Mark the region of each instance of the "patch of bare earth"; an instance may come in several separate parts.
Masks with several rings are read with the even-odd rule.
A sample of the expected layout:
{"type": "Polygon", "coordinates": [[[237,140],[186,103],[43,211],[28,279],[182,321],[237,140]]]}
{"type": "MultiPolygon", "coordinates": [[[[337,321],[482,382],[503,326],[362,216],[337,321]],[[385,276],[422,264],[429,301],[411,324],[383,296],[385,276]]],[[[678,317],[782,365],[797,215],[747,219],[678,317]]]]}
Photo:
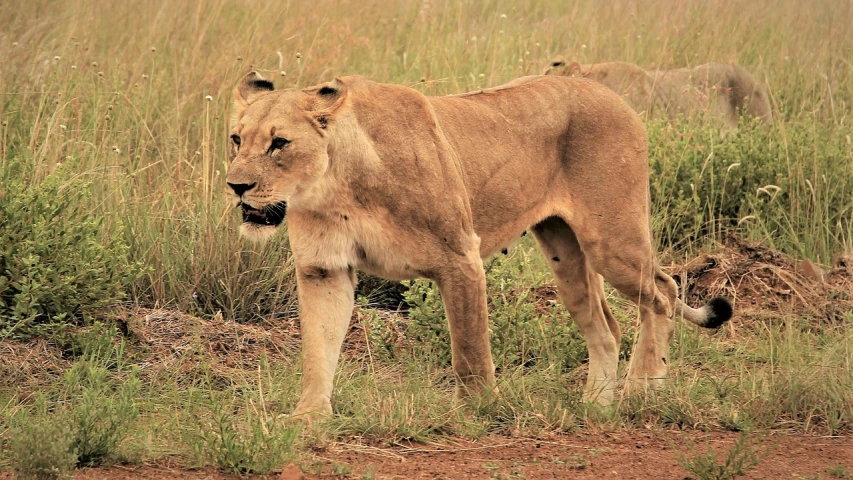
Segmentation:
{"type": "MultiPolygon", "coordinates": [[[[351,443],[335,443],[313,453],[314,458],[303,463],[303,467],[290,466],[285,472],[252,478],[278,479],[283,480],[344,478],[334,470],[345,464],[350,469],[349,478],[404,479],[594,479],[665,479],[680,480],[693,477],[678,464],[678,451],[690,456],[713,450],[721,463],[738,438],[738,434],[727,432],[707,433],[632,429],[607,433],[552,436],[546,439],[487,437],[474,442],[444,439],[430,444],[408,444],[389,447],[351,443]]],[[[839,465],[853,469],[853,437],[811,437],[778,433],[767,438],[759,448],[770,448],[758,467],[746,472],[744,479],[828,478],[827,469],[839,465]]],[[[237,478],[212,470],[185,470],[166,465],[126,465],[79,470],[74,478],[79,480],[108,479],[118,480],[215,479],[237,478]]],[[[2,472],[0,479],[12,478],[11,472],[2,472]]]]}
{"type": "MultiPolygon", "coordinates": [[[[678,465],[677,451],[690,455],[692,451],[703,454],[709,448],[718,454],[719,461],[723,462],[726,454],[738,439],[738,434],[722,432],[705,433],[631,429],[602,434],[556,435],[547,439],[517,439],[488,437],[475,442],[443,442],[427,445],[409,445],[384,448],[350,444],[336,444],[317,454],[328,462],[343,462],[352,466],[354,479],[374,471],[376,479],[469,479],[494,478],[557,479],[561,478],[592,479],[607,478],[650,479],[685,479],[690,474],[678,465]]],[[[853,438],[833,438],[793,436],[778,434],[767,438],[765,443],[773,448],[759,465],[742,478],[767,479],[791,478],[826,475],[826,469],[836,465],[853,466],[853,438]]],[[[327,467],[325,475],[308,474],[306,478],[335,478],[327,467]]]]}

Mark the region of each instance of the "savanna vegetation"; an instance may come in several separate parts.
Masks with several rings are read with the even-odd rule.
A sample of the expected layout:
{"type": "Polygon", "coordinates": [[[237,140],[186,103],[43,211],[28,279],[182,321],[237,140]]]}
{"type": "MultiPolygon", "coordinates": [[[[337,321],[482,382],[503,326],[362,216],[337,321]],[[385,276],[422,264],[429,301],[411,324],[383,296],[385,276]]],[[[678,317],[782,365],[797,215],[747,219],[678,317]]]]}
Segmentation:
{"type": "MultiPolygon", "coordinates": [[[[457,404],[451,399],[448,335],[437,291],[428,281],[413,281],[405,295],[407,313],[377,309],[397,287],[365,278],[336,389],[336,417],[307,430],[280,417],[293,409],[300,383],[295,291],[286,233],[264,246],[245,243],[237,234],[239,215],[225,204],[224,181],[231,88],[252,67],[281,87],[304,87],[350,73],[410,86],[429,95],[459,93],[538,73],[556,53],[583,63],[621,59],[652,68],[673,68],[710,62],[737,62],[768,84],[776,122],[767,128],[747,122],[728,135],[695,122],[649,122],[653,229],[664,264],[680,265],[703,254],[715,254],[736,238],[780,252],[779,269],[803,259],[828,267],[853,248],[853,3],[837,1],[670,1],[662,2],[471,1],[284,1],[122,2],[33,0],[0,2],[0,358],[0,464],[23,478],[62,478],[79,465],[154,462],[168,457],[186,467],[213,466],[230,473],[267,473],[291,462],[313,469],[312,447],[352,439],[383,444],[448,436],[518,435],[639,427],[847,435],[853,428],[853,317],[843,282],[823,301],[843,306],[832,310],[793,308],[808,301],[795,291],[767,310],[758,296],[733,300],[745,312],[715,334],[679,324],[674,338],[672,380],[666,391],[650,398],[625,398],[606,411],[580,402],[586,347],[569,317],[542,286],[552,278],[530,237],[487,265],[493,345],[501,395],[492,405],[457,404]]],[[[636,312],[614,292],[610,301],[623,328],[623,353],[628,356],[634,337],[636,312]]],[[[726,293],[737,292],[738,277],[730,277],[726,293]]]]}

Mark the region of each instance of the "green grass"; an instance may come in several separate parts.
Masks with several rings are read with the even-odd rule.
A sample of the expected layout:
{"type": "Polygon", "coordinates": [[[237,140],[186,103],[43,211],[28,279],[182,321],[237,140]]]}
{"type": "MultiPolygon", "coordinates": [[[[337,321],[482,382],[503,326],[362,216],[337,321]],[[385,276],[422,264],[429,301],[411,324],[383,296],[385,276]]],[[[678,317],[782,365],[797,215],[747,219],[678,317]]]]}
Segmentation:
{"type": "MultiPolygon", "coordinates": [[[[849,2],[737,1],[721,4],[698,1],[567,5],[564,1],[369,1],[342,7],[339,2],[124,2],[107,8],[95,1],[53,2],[0,2],[0,240],[0,336],[18,351],[41,348],[43,365],[25,365],[29,376],[0,361],[0,455],[0,466],[15,468],[20,475],[62,475],[76,463],[145,462],[174,457],[185,466],[213,466],[238,474],[274,470],[289,461],[313,466],[312,447],[352,438],[391,444],[446,435],[476,438],[490,433],[534,435],[544,432],[645,427],[756,431],[778,429],[811,434],[847,434],[852,427],[851,313],[834,323],[786,314],[712,334],[679,324],[674,337],[671,386],[653,398],[620,398],[612,408],[602,409],[581,403],[585,346],[561,305],[533,308],[529,288],[550,282],[550,273],[528,237],[507,256],[488,262],[489,300],[500,395],[485,405],[454,402],[445,321],[435,289],[427,282],[413,282],[410,318],[393,324],[363,303],[366,349],[353,349],[342,364],[335,391],[335,417],[311,429],[299,429],[278,418],[293,409],[301,380],[298,360],[256,361],[252,368],[223,368],[199,334],[189,339],[187,349],[171,351],[178,371],[155,371],[151,344],[108,325],[118,304],[165,308],[204,318],[276,326],[294,321],[295,303],[293,268],[284,233],[263,247],[247,243],[237,236],[237,215],[226,206],[222,187],[227,169],[226,140],[232,87],[251,66],[284,87],[302,87],[354,72],[382,81],[406,84],[427,94],[446,94],[495,85],[540,70],[554,54],[582,62],[626,60],[657,69],[735,60],[768,84],[777,123],[766,130],[747,124],[731,135],[683,124],[649,124],[654,234],[667,259],[678,261],[718,244],[730,231],[795,256],[824,264],[853,247],[853,128],[853,7],[849,2]],[[61,439],[39,453],[30,448],[47,436],[61,439]],[[59,413],[76,420],[68,424],[53,422],[59,413]],[[18,233],[33,233],[25,243],[18,233]]],[[[634,311],[625,301],[610,295],[623,331],[623,358],[634,341],[634,311]]]]}
{"type": "Polygon", "coordinates": [[[739,476],[745,475],[747,471],[755,468],[773,447],[762,445],[763,439],[754,437],[744,432],[740,436],[733,447],[727,452],[724,459],[720,459],[709,447],[705,453],[696,453],[694,446],[692,454],[678,453],[678,463],[686,470],[694,475],[700,480],[731,480],[739,476]]]}
{"type": "MultiPolygon", "coordinates": [[[[443,436],[477,438],[490,434],[533,436],[592,428],[598,431],[648,427],[759,432],[774,429],[807,434],[846,434],[853,425],[853,413],[848,400],[853,392],[853,375],[847,366],[853,333],[837,328],[811,332],[806,320],[789,319],[790,324],[762,339],[756,336],[731,340],[723,334],[711,335],[679,322],[674,349],[672,383],[663,391],[649,398],[625,397],[606,410],[580,402],[583,385],[578,369],[562,369],[558,360],[503,369],[499,376],[500,394],[490,403],[479,405],[453,401],[450,369],[426,361],[421,344],[408,344],[394,361],[369,359],[366,355],[351,355],[342,363],[335,391],[335,417],[305,430],[279,416],[293,409],[298,393],[300,365],[271,364],[262,358],[256,370],[228,371],[210,364],[182,374],[181,381],[169,381],[158,375],[140,376],[134,364],[146,357],[139,347],[121,348],[121,335],[113,330],[85,340],[93,353],[71,361],[67,375],[40,374],[43,383],[37,398],[20,397],[29,387],[3,386],[5,399],[2,410],[13,447],[0,456],[4,463],[23,461],[15,446],[29,437],[38,442],[39,424],[59,428],[55,410],[75,413],[77,419],[62,436],[80,452],[79,431],[109,447],[98,451],[98,463],[119,461],[144,462],[170,457],[192,467],[212,465],[232,473],[266,472],[292,461],[311,466],[311,447],[323,447],[328,441],[353,439],[390,445],[409,440],[426,441],[443,436]],[[99,432],[111,425],[121,425],[122,441],[99,432]],[[30,419],[27,436],[17,436],[21,415],[30,419]],[[100,347],[107,339],[117,343],[113,351],[100,347]],[[124,360],[116,363],[117,352],[124,360]]],[[[631,311],[619,308],[616,315],[624,319],[631,311]]],[[[581,339],[574,339],[569,347],[582,348],[581,339]]],[[[543,324],[551,320],[546,316],[532,320],[543,324]]]]}
{"type": "MultiPolygon", "coordinates": [[[[853,18],[850,5],[827,1],[805,7],[796,2],[736,2],[725,8],[697,2],[659,2],[639,9],[627,4],[565,6],[563,2],[543,1],[522,7],[511,2],[361,3],[357,13],[332,3],[238,2],[215,0],[198,9],[186,4],[149,2],[104,10],[87,1],[59,6],[10,2],[0,8],[4,19],[0,111],[0,172],[27,185],[36,185],[63,163],[69,182],[94,182],[97,196],[84,202],[82,209],[99,217],[112,238],[125,238],[132,257],[151,269],[130,287],[137,299],[208,316],[220,310],[229,318],[255,322],[293,312],[293,287],[287,247],[279,242],[261,248],[246,244],[236,235],[237,216],[227,209],[221,187],[227,167],[226,143],[231,91],[239,76],[251,66],[267,74],[282,87],[303,87],[342,74],[359,73],[381,81],[408,84],[428,94],[453,93],[493,85],[540,70],[551,56],[558,53],[584,62],[618,58],[660,68],[714,61],[738,61],[768,83],[780,124],[769,132],[751,130],[725,141],[711,132],[651,129],[657,236],[665,245],[691,247],[732,222],[788,251],[824,261],[850,244],[850,124],[853,35],[844,20],[853,18]],[[768,184],[784,188],[777,196],[757,192],[768,184]]],[[[8,187],[9,196],[21,187],[8,187]]]]}
{"type": "Polygon", "coordinates": [[[847,468],[840,464],[836,464],[827,468],[826,471],[829,476],[835,478],[850,478],[853,476],[847,468]]]}

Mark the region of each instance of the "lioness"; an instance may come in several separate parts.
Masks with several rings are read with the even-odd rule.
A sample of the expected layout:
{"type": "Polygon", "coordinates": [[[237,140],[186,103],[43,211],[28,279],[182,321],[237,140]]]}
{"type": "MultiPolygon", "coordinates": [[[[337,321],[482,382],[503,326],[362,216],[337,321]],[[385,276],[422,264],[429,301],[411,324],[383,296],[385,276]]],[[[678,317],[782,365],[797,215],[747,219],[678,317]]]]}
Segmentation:
{"type": "Polygon", "coordinates": [[[731,317],[731,305],[721,297],[696,310],[678,301],[676,283],[658,267],[651,241],[646,134],[638,115],[617,95],[593,81],[564,77],[526,77],[496,88],[456,96],[427,97],[408,87],[373,82],[358,76],[343,77],[311,88],[274,90],[273,84],[250,72],[236,87],[231,135],[232,162],[226,178],[231,202],[242,209],[241,234],[253,239],[269,238],[287,215],[289,239],[295,264],[303,343],[303,385],[295,414],[330,414],[334,373],[352,312],[356,268],[390,279],[430,278],[439,286],[450,326],[453,370],[457,379],[457,397],[495,388],[494,366],[490,350],[485,277],[482,261],[513,242],[530,227],[556,276],[560,296],[585,337],[589,352],[589,374],[583,398],[606,404],[613,399],[621,332],[605,301],[602,277],[639,305],[641,323],[637,347],[626,376],[641,388],[665,380],[674,312],[703,327],[717,327],[731,317]]]}
{"type": "Polygon", "coordinates": [[[646,114],[653,118],[666,118],[689,117],[703,111],[710,118],[718,120],[724,127],[735,128],[741,116],[755,117],[768,124],[772,122],[772,115],[766,89],[752,74],[738,65],[710,63],[693,68],[684,68],[669,70],[646,70],[635,64],[620,61],[581,65],[576,62],[567,63],[563,57],[556,57],[542,73],[551,75],[580,76],[591,79],[606,86],[623,97],[638,113],[646,114]]]}

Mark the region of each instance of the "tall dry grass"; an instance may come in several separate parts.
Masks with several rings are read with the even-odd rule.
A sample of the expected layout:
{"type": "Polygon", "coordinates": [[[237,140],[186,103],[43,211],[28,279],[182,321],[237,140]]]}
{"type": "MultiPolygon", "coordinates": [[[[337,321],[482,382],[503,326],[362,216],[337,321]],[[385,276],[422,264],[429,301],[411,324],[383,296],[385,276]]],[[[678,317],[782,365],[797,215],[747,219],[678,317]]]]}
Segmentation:
{"type": "Polygon", "coordinates": [[[354,72],[380,81],[407,84],[429,94],[445,94],[494,85],[525,74],[538,73],[555,53],[583,62],[625,60],[656,68],[737,61],[768,83],[778,117],[848,128],[853,98],[853,1],[673,1],[669,2],[459,1],[288,1],[114,2],[73,0],[59,3],[36,0],[29,2],[3,2],[0,8],[0,99],[2,176],[24,177],[34,185],[61,164],[72,162],[79,178],[95,182],[100,193],[91,205],[92,214],[106,217],[106,235],[124,235],[131,244],[133,257],[152,267],[150,273],[134,287],[138,299],[207,314],[221,309],[231,318],[256,319],[290,312],[292,289],[285,241],[262,247],[244,244],[236,235],[235,216],[224,204],[221,185],[228,166],[224,150],[231,90],[239,76],[252,67],[264,73],[282,87],[302,87],[354,72]]]}

